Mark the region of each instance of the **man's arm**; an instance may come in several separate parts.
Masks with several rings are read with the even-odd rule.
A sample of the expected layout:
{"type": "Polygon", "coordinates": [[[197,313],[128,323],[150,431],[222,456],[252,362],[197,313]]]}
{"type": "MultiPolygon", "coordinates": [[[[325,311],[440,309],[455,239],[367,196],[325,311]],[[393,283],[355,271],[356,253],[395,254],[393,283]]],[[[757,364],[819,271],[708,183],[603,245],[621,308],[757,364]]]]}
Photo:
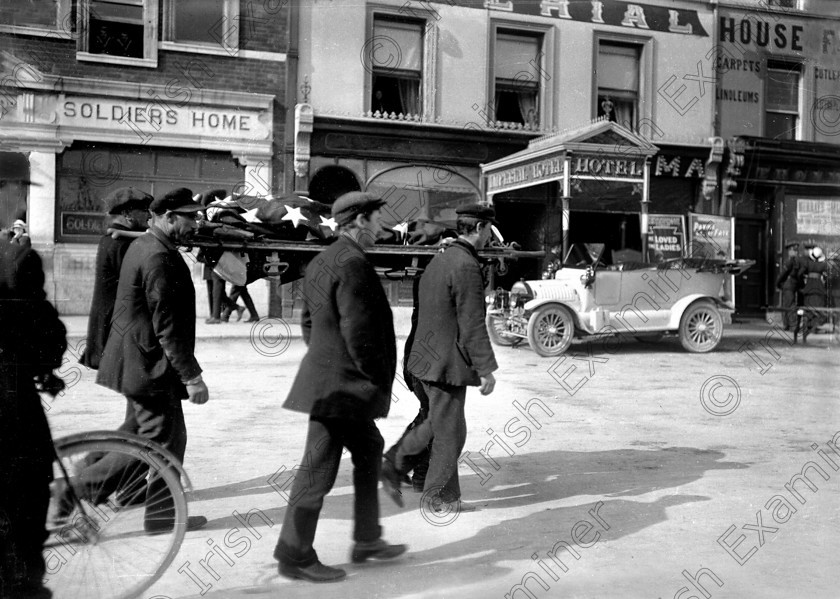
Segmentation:
{"type": "Polygon", "coordinates": [[[472,364],[472,368],[482,377],[489,375],[498,368],[485,323],[485,310],[484,285],[479,266],[475,264],[466,264],[450,273],[450,284],[454,298],[459,337],[458,342],[466,352],[472,364]]]}

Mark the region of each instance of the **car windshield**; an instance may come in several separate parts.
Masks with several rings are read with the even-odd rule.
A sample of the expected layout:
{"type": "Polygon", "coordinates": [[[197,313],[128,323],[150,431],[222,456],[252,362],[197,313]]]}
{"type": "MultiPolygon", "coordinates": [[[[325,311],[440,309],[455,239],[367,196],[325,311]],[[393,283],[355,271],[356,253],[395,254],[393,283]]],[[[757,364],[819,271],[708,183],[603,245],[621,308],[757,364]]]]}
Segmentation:
{"type": "Polygon", "coordinates": [[[584,268],[584,267],[598,264],[604,251],[605,247],[605,243],[575,243],[569,248],[564,261],[564,266],[574,268],[584,268]]]}

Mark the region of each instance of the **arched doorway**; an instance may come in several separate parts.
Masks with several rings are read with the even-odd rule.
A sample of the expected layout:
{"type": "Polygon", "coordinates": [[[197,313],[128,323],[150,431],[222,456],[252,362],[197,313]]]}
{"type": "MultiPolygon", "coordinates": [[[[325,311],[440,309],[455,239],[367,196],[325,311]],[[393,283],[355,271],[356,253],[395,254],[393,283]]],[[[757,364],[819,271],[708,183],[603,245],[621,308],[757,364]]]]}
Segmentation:
{"type": "Polygon", "coordinates": [[[332,205],[336,199],[345,193],[355,191],[361,191],[361,187],[353,172],[346,168],[341,166],[325,166],[319,170],[312,176],[309,187],[309,197],[313,200],[326,204],[332,205]]]}

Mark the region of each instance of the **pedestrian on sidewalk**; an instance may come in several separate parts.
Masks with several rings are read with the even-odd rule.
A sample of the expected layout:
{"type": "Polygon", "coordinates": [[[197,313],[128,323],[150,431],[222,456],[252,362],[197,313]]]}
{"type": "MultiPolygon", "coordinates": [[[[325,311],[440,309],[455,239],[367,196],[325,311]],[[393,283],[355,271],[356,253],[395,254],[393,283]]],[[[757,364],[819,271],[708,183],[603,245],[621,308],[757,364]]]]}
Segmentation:
{"type": "MultiPolygon", "coordinates": [[[[208,293],[208,298],[210,302],[210,317],[205,320],[206,324],[218,324],[229,321],[230,314],[235,310],[238,314],[240,319],[244,309],[238,308],[235,302],[226,293],[226,281],[214,271],[215,263],[204,263],[203,277],[207,283],[208,293]]],[[[211,206],[212,203],[223,199],[227,197],[227,191],[223,189],[213,189],[202,194],[200,201],[204,208],[205,219],[209,222],[218,222],[217,216],[220,209],[211,206]]]]}
{"type": "Polygon", "coordinates": [[[392,545],[383,540],[379,517],[378,485],[384,442],[374,420],[388,415],[396,364],[396,352],[392,313],[378,276],[365,254],[381,232],[380,207],[386,203],[372,194],[352,191],[338,198],[332,208],[332,215],[339,227],[339,238],[307,265],[303,284],[304,304],[301,319],[302,334],[308,348],[284,406],[288,409],[309,414],[309,424],[300,473],[295,476],[280,535],[274,553],[282,576],[314,582],[334,582],[346,577],[346,571],[321,564],[313,545],[316,529],[324,498],[334,485],[344,447],[349,450],[353,462],[354,506],[354,545],[351,555],[352,563],[362,563],[369,559],[390,560],[405,552],[406,545],[392,545]]]}
{"type": "Polygon", "coordinates": [[[787,243],[785,247],[788,251],[788,259],[776,282],[776,286],[781,292],[781,307],[785,310],[784,315],[785,330],[795,329],[797,317],[796,310],[802,304],[802,300],[800,291],[802,287],[802,276],[806,267],[805,260],[799,253],[799,242],[787,243]]]}
{"type": "Polygon", "coordinates": [[[482,249],[492,235],[491,224],[496,224],[494,208],[472,203],[456,210],[458,237],[444,252],[434,257],[421,277],[418,298],[418,320],[407,368],[418,381],[429,401],[429,417],[419,426],[415,427],[399,442],[393,462],[384,459],[382,474],[386,488],[392,497],[398,496],[400,483],[407,469],[410,458],[426,451],[429,441],[433,439],[429,468],[425,481],[424,498],[434,509],[445,510],[471,511],[472,507],[462,504],[458,473],[458,461],[466,440],[465,401],[467,386],[478,386],[482,395],[492,394],[495,384],[494,371],[498,368],[485,324],[484,280],[477,250],[482,249]]]}
{"type": "MultiPolygon", "coordinates": [[[[197,226],[196,217],[203,206],[193,201],[190,189],[178,188],[154,200],[149,207],[153,214],[148,231],[131,243],[123,259],[110,333],[102,357],[96,382],[126,396],[132,404],[140,435],[160,444],[183,463],[187,434],[181,402],[185,398],[196,404],[205,404],[210,395],[201,375],[202,371],[195,357],[195,291],[190,272],[176,244],[186,242],[197,226]]],[[[74,486],[83,499],[100,504],[116,490],[125,473],[134,470],[136,463],[122,455],[108,454],[102,459],[78,472],[74,486]]],[[[155,472],[148,479],[144,528],[150,534],[168,531],[174,527],[174,506],[164,481],[155,472]]],[[[187,530],[196,530],[208,522],[203,516],[189,516],[187,530]]]]}
{"type": "Polygon", "coordinates": [[[825,316],[820,309],[826,306],[826,292],[825,279],[829,271],[829,263],[825,261],[824,251],[818,247],[813,247],[809,253],[809,258],[805,263],[802,272],[804,279],[804,285],[802,289],[803,298],[804,318],[802,336],[803,342],[807,341],[807,336],[815,331],[825,320],[825,316]]]}
{"type": "MultiPolygon", "coordinates": [[[[245,322],[251,323],[260,321],[259,314],[247,289],[247,285],[233,285],[230,296],[230,300],[234,304],[237,315],[237,321],[241,320],[243,312],[242,308],[238,306],[238,299],[241,297],[249,313],[249,317],[245,322]]],[[[230,315],[228,312],[228,319],[230,315]]]]}

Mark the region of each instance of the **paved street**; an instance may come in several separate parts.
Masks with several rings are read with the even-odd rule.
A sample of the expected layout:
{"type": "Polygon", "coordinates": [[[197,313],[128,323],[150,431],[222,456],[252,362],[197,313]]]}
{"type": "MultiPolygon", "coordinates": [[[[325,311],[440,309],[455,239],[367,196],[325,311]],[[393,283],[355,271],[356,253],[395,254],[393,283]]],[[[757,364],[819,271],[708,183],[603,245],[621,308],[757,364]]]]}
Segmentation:
{"type": "MultiPolygon", "coordinates": [[[[234,323],[210,330],[199,327],[198,353],[212,397],[206,406],[185,405],[189,439],[185,466],[194,483],[189,512],[209,517],[207,529],[189,533],[171,569],[145,596],[149,599],[196,597],[511,597],[747,598],[837,598],[837,534],[840,524],[840,452],[828,447],[832,437],[840,444],[838,341],[826,334],[811,336],[808,346],[792,346],[776,332],[764,348],[761,343],[771,327],[758,320],[731,326],[720,348],[708,355],[687,354],[674,338],[646,344],[631,340],[575,344],[562,359],[540,358],[527,347],[496,348],[500,369],[495,393],[485,398],[470,389],[467,402],[468,455],[461,467],[464,498],[480,506],[477,512],[438,516],[419,509],[420,495],[407,491],[404,510],[380,496],[385,539],[410,544],[410,552],[397,562],[359,567],[349,564],[352,523],[352,477],[348,455],[322,513],[315,545],[324,563],[348,568],[347,581],[318,587],[279,578],[272,555],[287,501],[279,494],[301,457],[307,417],[280,409],[305,349],[296,326],[264,320],[254,328],[234,323]]],[[[93,372],[72,370],[69,361],[62,371],[77,381],[48,410],[54,435],[118,426],[125,408],[122,398],[93,384],[93,372]]],[[[390,417],[378,424],[389,446],[416,413],[417,401],[397,383],[390,417]]],[[[398,329],[400,349],[408,329],[402,317],[398,329]]],[[[74,322],[73,335],[84,328],[74,322]]]]}

